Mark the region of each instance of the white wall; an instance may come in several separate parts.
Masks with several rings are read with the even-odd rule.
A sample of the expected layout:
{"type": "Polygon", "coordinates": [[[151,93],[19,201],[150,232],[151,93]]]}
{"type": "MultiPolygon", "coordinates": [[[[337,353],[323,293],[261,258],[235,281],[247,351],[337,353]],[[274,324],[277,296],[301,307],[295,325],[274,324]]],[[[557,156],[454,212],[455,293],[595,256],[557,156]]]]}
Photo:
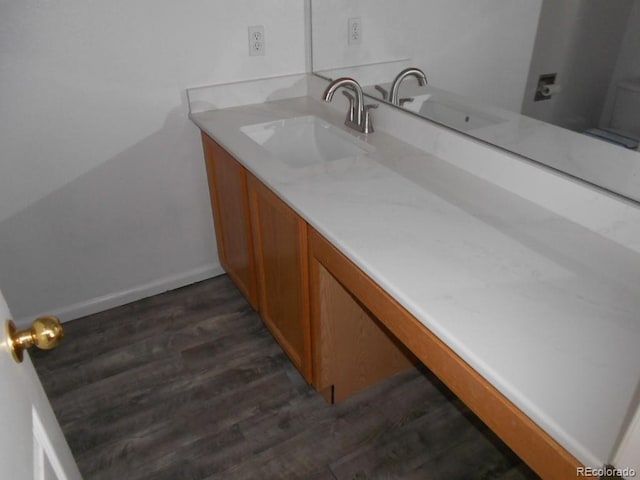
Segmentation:
{"type": "Polygon", "coordinates": [[[55,2],[1,2],[0,10],[0,285],[17,319],[48,311],[70,318],[210,276],[220,270],[215,248],[204,167],[197,128],[188,121],[184,89],[193,86],[305,71],[304,2],[297,0],[156,0],[88,2],[84,0],[67,0],[55,2]],[[265,57],[248,57],[247,25],[264,24],[267,45],[265,57]]]}
{"type": "Polygon", "coordinates": [[[530,63],[542,0],[400,0],[392,2],[385,0],[320,0],[313,2],[313,54],[314,70],[326,70],[365,63],[397,61],[409,57],[412,63],[425,71],[430,84],[472,98],[477,101],[515,111],[520,111],[530,63]],[[349,46],[347,42],[347,24],[350,17],[362,17],[362,44],[349,46]]]}
{"type": "Polygon", "coordinates": [[[523,114],[576,131],[582,131],[598,125],[612,73],[633,0],[562,0],[544,0],[524,101],[522,107],[523,114]],[[562,92],[548,100],[533,102],[539,76],[548,73],[557,73],[557,81],[563,88],[562,92]]]}
{"type": "Polygon", "coordinates": [[[608,91],[604,109],[600,121],[600,125],[605,126],[609,126],[611,117],[616,85],[619,80],[640,77],[640,0],[633,0],[633,5],[627,21],[626,29],[621,46],[620,51],[608,91]]]}

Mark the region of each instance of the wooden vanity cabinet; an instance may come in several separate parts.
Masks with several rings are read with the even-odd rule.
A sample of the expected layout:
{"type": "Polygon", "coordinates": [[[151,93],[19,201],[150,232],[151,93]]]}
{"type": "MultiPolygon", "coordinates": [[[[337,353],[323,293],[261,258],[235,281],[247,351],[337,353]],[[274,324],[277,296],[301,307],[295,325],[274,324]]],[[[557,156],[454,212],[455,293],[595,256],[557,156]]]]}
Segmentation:
{"type": "Polygon", "coordinates": [[[330,401],[339,401],[361,390],[413,365],[415,360],[390,333],[323,268],[310,275],[309,262],[308,225],[299,215],[212,139],[202,132],[203,143],[220,261],[227,272],[255,309],[260,311],[263,322],[307,381],[312,384],[330,401]],[[310,292],[323,292],[317,297],[313,328],[311,319],[310,292]]]}
{"type": "Polygon", "coordinates": [[[256,275],[250,220],[247,185],[247,172],[235,159],[206,134],[202,133],[202,140],[213,214],[218,252],[221,263],[228,275],[244,295],[255,310],[259,309],[256,275]]]}
{"type": "Polygon", "coordinates": [[[257,272],[260,309],[262,319],[294,364],[310,384],[312,380],[311,347],[308,289],[307,223],[260,181],[249,173],[248,178],[248,186],[252,228],[257,272]]]}
{"type": "Polygon", "coordinates": [[[202,132],[202,138],[210,192],[219,256],[225,270],[247,299],[253,308],[260,311],[262,319],[288,356],[310,384],[312,379],[310,327],[309,323],[307,250],[306,223],[291,209],[261,182],[246,171],[243,166],[206,134],[202,132]]]}

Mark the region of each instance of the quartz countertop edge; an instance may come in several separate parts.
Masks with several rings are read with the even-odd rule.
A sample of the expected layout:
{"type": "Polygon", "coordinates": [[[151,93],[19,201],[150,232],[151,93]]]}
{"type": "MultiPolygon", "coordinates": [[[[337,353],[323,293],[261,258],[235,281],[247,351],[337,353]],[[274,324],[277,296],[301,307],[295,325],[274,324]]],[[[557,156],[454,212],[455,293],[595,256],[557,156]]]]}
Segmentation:
{"type": "Polygon", "coordinates": [[[383,132],[365,136],[343,127],[343,114],[312,97],[302,97],[189,114],[192,121],[230,153],[456,353],[585,465],[596,467],[606,463],[629,408],[640,376],[640,273],[640,255],[550,211],[475,176],[427,152],[421,151],[383,132]],[[314,114],[374,147],[373,153],[300,168],[289,167],[241,132],[243,126],[314,114]]]}

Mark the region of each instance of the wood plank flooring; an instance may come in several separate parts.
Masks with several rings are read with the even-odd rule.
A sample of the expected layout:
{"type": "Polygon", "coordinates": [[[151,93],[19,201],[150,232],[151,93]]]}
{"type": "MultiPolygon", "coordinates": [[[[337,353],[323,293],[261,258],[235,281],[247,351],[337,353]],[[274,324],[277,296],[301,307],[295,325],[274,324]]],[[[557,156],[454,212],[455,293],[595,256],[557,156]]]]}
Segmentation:
{"type": "Polygon", "coordinates": [[[85,480],[279,479],[330,480],[400,479],[531,479],[538,478],[443,386],[423,367],[394,377],[337,405],[329,405],[304,381],[228,277],[222,276],[65,324],[66,339],[56,351],[32,353],[32,357],[85,480]]]}

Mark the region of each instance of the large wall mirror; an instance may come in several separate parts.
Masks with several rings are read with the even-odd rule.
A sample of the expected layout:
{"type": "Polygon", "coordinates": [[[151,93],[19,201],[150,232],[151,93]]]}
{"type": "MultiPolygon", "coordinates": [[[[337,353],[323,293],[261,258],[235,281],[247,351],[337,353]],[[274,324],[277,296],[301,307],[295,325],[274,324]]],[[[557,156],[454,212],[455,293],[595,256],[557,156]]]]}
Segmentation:
{"type": "Polygon", "coordinates": [[[390,90],[393,80],[406,67],[417,67],[425,73],[428,83],[422,87],[415,76],[409,75],[401,82],[395,103],[398,107],[573,176],[640,203],[640,35],[640,0],[395,0],[313,0],[311,6],[313,71],[327,79],[351,75],[362,84],[367,94],[379,101],[391,102],[390,90]]]}

